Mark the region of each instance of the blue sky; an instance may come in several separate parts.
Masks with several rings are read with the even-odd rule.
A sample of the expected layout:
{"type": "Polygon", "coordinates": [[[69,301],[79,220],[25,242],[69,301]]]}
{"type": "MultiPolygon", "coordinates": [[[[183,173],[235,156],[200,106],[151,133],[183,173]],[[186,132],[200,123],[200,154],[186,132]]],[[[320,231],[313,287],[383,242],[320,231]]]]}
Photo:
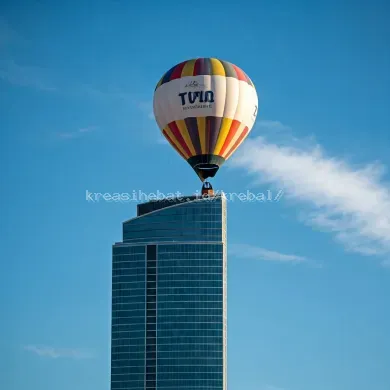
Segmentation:
{"type": "Polygon", "coordinates": [[[284,191],[280,201],[228,203],[229,277],[228,314],[228,381],[230,390],[388,390],[390,386],[390,205],[389,156],[390,90],[390,8],[386,1],[251,1],[230,6],[223,2],[170,4],[154,1],[133,3],[123,1],[69,2],[3,2],[0,9],[0,92],[2,189],[1,193],[1,305],[5,321],[0,322],[0,387],[7,389],[103,390],[109,388],[111,244],[121,239],[121,222],[135,215],[135,202],[86,202],[86,191],[106,193],[134,191],[190,194],[200,189],[200,182],[189,166],[164,142],[151,115],[154,86],[164,72],[176,63],[199,56],[223,58],[242,67],[255,83],[261,101],[256,125],[236,155],[223,166],[212,185],[226,193],[284,191]],[[236,255],[243,246],[245,255],[236,255]]]}

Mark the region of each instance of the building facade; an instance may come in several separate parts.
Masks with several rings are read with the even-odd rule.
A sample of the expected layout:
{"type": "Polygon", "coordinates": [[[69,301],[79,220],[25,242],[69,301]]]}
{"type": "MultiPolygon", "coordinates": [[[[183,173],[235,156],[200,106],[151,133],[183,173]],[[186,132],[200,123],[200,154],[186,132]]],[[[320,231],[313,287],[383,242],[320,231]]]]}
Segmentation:
{"type": "Polygon", "coordinates": [[[227,297],[226,214],[226,198],[221,194],[208,199],[195,197],[148,202],[137,206],[137,217],[123,223],[123,241],[113,245],[112,278],[111,390],[201,390],[227,390],[227,297]]]}

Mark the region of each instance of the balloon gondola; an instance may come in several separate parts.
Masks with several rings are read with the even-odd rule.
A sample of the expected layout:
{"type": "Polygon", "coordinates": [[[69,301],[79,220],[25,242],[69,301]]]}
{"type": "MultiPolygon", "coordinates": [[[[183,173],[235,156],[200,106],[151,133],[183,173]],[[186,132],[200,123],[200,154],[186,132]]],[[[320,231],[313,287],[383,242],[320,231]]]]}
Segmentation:
{"type": "Polygon", "coordinates": [[[205,181],[202,186],[201,193],[202,197],[212,196],[214,195],[214,191],[211,184],[209,182],[205,181]]]}
{"type": "Polygon", "coordinates": [[[158,83],[154,91],[153,108],[156,121],[163,135],[174,149],[186,160],[196,173],[202,182],[214,177],[225,161],[229,159],[246,138],[252,129],[256,119],[258,108],[258,96],[253,83],[243,70],[231,63],[215,58],[198,58],[179,63],[166,72],[158,83]]]}

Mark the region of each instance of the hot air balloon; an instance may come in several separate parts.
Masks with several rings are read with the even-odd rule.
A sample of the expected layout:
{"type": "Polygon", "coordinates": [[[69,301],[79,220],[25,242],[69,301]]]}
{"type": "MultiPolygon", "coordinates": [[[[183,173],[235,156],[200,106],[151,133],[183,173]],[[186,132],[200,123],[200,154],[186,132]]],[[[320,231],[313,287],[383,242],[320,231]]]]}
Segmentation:
{"type": "Polygon", "coordinates": [[[163,75],[155,88],[153,106],[155,119],[162,133],[171,145],[192,167],[202,182],[215,175],[224,162],[233,154],[249,134],[255,122],[258,109],[258,99],[256,90],[252,81],[239,67],[231,63],[214,58],[199,58],[185,61],[173,67],[163,75]]]}

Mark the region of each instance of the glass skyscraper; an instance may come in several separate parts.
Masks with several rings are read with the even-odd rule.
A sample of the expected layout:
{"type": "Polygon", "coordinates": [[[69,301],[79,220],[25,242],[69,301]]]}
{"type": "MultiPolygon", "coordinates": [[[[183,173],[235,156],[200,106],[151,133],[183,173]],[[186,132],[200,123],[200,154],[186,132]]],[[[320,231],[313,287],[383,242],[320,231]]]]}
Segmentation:
{"type": "Polygon", "coordinates": [[[117,390],[227,390],[227,366],[227,305],[226,208],[226,198],[222,195],[216,195],[210,198],[191,197],[151,201],[137,206],[137,217],[123,223],[123,241],[113,246],[112,281],[111,390],[117,390]]]}

